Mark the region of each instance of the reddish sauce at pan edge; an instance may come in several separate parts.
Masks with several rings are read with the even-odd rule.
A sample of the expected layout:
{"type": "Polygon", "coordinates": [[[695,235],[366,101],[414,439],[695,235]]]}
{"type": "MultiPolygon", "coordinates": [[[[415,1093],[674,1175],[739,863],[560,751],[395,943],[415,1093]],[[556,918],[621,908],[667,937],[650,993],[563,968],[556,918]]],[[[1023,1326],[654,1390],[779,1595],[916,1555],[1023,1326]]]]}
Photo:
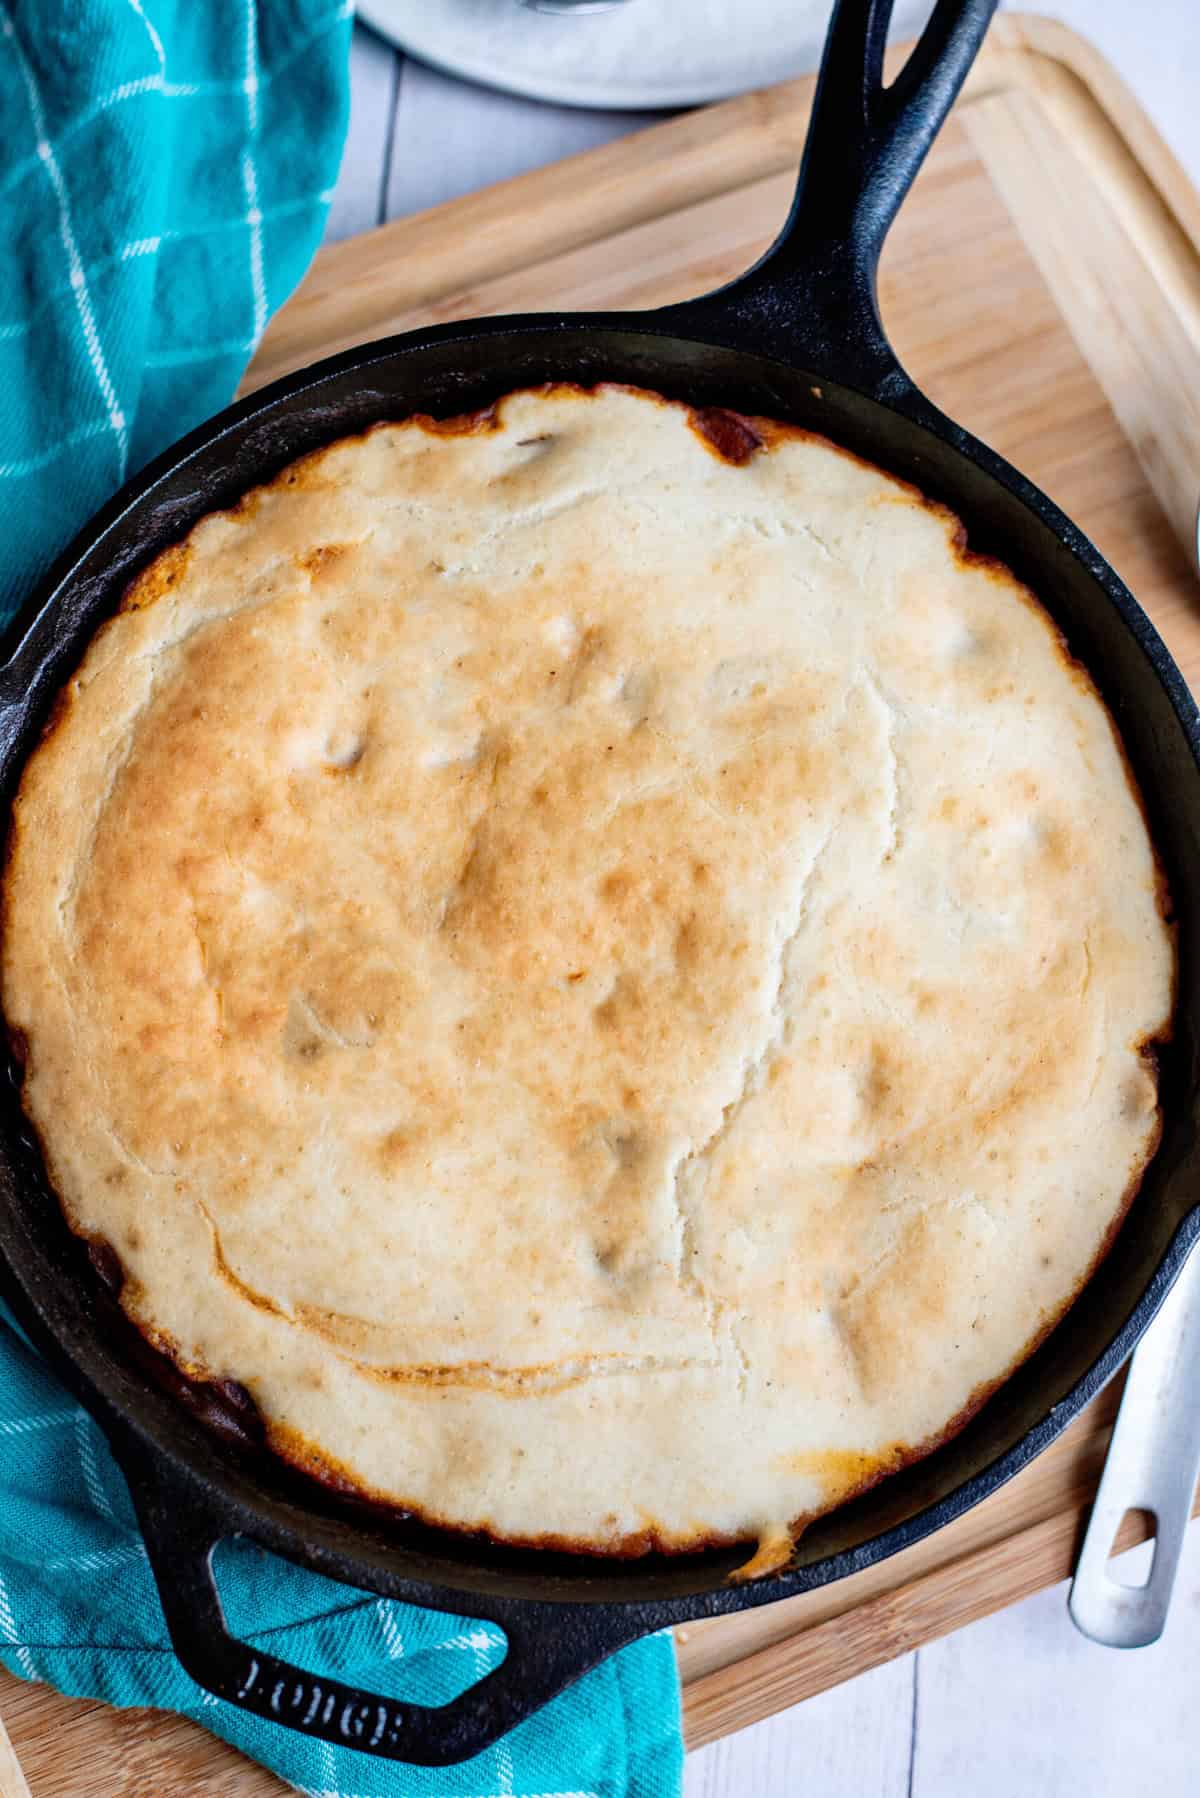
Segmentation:
{"type": "Polygon", "coordinates": [[[764,445],[765,439],[750,420],[736,412],[720,407],[690,409],[689,423],[693,431],[722,459],[736,466],[744,465],[764,445]]]}

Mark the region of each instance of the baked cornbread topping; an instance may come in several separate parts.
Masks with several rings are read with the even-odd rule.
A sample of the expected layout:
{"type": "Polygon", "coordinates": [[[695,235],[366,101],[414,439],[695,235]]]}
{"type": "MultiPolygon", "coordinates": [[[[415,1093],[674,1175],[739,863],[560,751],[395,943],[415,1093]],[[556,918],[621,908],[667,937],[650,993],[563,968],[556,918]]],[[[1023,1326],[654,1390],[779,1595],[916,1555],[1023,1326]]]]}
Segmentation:
{"type": "Polygon", "coordinates": [[[626,387],[518,392],[474,419],[382,425],[303,460],[151,564],[92,642],[23,775],[9,845],[2,972],[5,1015],[27,1044],[24,1100],[70,1223],[120,1257],[125,1310],[188,1373],[246,1387],[277,1451],[322,1476],[455,1526],[618,1553],[758,1535],[767,1566],[790,1530],[940,1440],[1015,1366],[1065,1309],[1107,1246],[1158,1138],[1152,1045],[1170,1023],[1175,958],[1154,851],[1111,718],[1037,601],[1002,566],[970,556],[954,517],[874,467],[803,430],[690,409],[626,387]]]}

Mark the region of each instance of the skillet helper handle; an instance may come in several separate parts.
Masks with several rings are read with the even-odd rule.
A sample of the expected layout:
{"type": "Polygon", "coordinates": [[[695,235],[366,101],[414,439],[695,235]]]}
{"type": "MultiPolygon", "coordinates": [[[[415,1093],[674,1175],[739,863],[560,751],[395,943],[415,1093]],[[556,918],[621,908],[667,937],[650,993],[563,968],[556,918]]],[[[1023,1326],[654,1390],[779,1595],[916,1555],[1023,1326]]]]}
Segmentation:
{"type": "Polygon", "coordinates": [[[1200,1471],[1200,1239],[1194,1241],[1181,1271],[1130,1362],[1124,1394],[1068,1601],[1070,1616],[1083,1634],[1105,1645],[1128,1648],[1149,1645],[1162,1635],[1200,1471]],[[1152,1565],[1145,1585],[1127,1588],[1113,1577],[1109,1559],[1120,1523],[1128,1509],[1147,1510],[1156,1520],[1152,1565]]]}
{"type": "Polygon", "coordinates": [[[885,398],[894,379],[907,385],[882,328],[876,298],[877,268],[886,233],[955,99],[985,36],[998,0],[939,0],[904,67],[888,87],[883,84],[883,56],[893,0],[836,0],[826,40],[794,201],[783,230],[757,265],[718,293],[664,311],[682,320],[689,314],[718,324],[723,317],[784,357],[851,382],[877,398],[885,398]]]}
{"type": "Polygon", "coordinates": [[[442,1766],[464,1760],[488,1747],[607,1655],[658,1625],[635,1605],[607,1610],[579,1604],[552,1604],[470,1595],[470,1612],[500,1625],[508,1641],[503,1662],[451,1702],[433,1708],[381,1695],[303,1669],[235,1637],[228,1630],[212,1567],[213,1552],[229,1529],[206,1516],[189,1479],[131,1457],[123,1458],[173,1647],[185,1671],[208,1691],[261,1717],[336,1746],[422,1766],[442,1766]]]}

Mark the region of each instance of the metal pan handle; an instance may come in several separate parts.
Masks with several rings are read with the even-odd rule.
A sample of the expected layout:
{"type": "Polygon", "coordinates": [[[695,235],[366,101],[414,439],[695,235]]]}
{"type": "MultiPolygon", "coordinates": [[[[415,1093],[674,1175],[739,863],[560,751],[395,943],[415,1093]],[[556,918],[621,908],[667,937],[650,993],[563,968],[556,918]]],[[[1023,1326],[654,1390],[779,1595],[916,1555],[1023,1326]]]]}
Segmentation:
{"type": "Polygon", "coordinates": [[[825,46],[795,197],[781,233],[755,267],[718,292],[663,311],[682,324],[688,316],[735,327],[739,338],[852,384],[881,399],[896,376],[906,384],[883,328],[876,300],[877,269],[885,235],[952,105],[985,36],[998,0],[939,0],[901,72],[888,87],[883,84],[883,55],[893,0],[836,0],[825,46]]]}
{"type": "Polygon", "coordinates": [[[1068,1601],[1071,1618],[1084,1635],[1105,1645],[1129,1648],[1157,1642],[1165,1626],[1176,1572],[1200,1477],[1200,1239],[1195,1239],[1171,1289],[1131,1360],[1122,1402],[1068,1601]],[[1155,1520],[1152,1567],[1144,1585],[1128,1587],[1114,1578],[1109,1562],[1117,1530],[1129,1509],[1146,1510],[1155,1520]]]}
{"type": "Polygon", "coordinates": [[[210,1692],[259,1716],[334,1745],[416,1765],[441,1766],[464,1760],[489,1746],[612,1652],[657,1625],[637,1604],[619,1608],[521,1601],[471,1594],[470,1613],[496,1623],[507,1637],[507,1654],[501,1665],[445,1706],[428,1707],[379,1695],[303,1669],[234,1637],[228,1630],[212,1567],[213,1551],[229,1531],[199,1508],[192,1482],[135,1454],[123,1458],[175,1653],[188,1674],[210,1692]]]}

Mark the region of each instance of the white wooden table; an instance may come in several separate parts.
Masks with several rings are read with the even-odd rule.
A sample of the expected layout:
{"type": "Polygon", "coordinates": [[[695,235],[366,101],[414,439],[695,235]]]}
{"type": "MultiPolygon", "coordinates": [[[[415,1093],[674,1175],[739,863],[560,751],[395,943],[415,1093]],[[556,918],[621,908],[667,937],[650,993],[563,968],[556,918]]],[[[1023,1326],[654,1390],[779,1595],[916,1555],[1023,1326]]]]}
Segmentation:
{"type": "MultiPolygon", "coordinates": [[[[1200,1527],[1193,1527],[1166,1636],[1155,1647],[1124,1655],[1083,1641],[1067,1619],[1063,1588],[1051,1590],[689,1757],[686,1798],[1191,1798],[1200,1791],[1200,1527]]],[[[658,115],[575,111],[489,93],[407,60],[360,26],[353,42],[350,138],[329,221],[328,237],[340,238],[601,142],[658,115]]],[[[1058,15],[1094,40],[1121,71],[1200,185],[1200,0],[1044,0],[1038,9],[1058,15]]],[[[1131,1579],[1148,1554],[1143,1548],[1126,1557],[1131,1579]]]]}

